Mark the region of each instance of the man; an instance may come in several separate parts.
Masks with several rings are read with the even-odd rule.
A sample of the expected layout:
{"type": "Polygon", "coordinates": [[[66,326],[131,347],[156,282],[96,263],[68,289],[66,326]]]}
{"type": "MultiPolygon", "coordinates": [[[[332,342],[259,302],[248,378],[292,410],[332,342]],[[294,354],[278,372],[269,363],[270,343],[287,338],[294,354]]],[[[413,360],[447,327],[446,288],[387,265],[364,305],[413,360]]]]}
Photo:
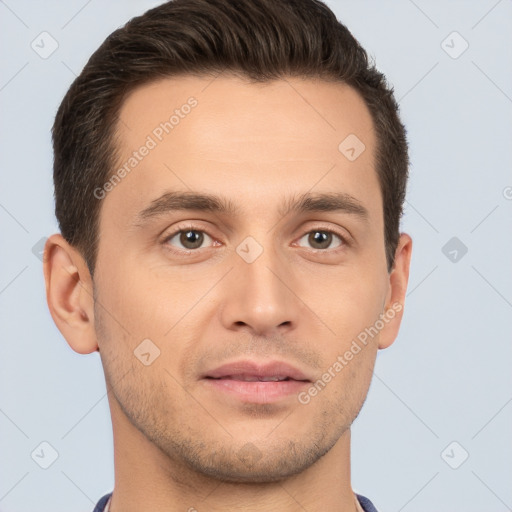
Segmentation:
{"type": "Polygon", "coordinates": [[[412,245],[409,235],[398,232],[408,173],[407,142],[395,100],[382,75],[369,64],[364,50],[324,4],[315,0],[175,0],[147,12],[113,33],[93,55],[64,98],[53,126],[56,213],[62,233],[51,236],[45,248],[45,274],[48,304],[54,321],[72,348],[79,353],[100,352],[107,385],[114,434],[115,490],[101,499],[94,511],[124,512],[195,511],[374,511],[371,501],[353,492],[350,481],[350,428],[368,393],[377,350],[387,348],[396,338],[402,317],[412,245]]]}

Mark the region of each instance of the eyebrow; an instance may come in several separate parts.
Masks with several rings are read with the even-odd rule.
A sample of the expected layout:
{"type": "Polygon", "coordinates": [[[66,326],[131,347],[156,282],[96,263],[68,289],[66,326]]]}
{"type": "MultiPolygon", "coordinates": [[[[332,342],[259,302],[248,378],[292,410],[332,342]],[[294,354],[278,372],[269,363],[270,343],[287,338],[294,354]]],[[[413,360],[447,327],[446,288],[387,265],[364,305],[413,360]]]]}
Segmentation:
{"type": "MultiPolygon", "coordinates": [[[[230,199],[206,193],[186,192],[173,191],[165,193],[153,201],[145,208],[136,215],[135,224],[139,226],[153,218],[180,210],[198,210],[230,216],[237,216],[240,212],[240,208],[233,203],[230,199]]],[[[319,193],[313,194],[308,192],[303,194],[285,199],[278,212],[283,218],[291,213],[324,212],[337,212],[350,214],[364,221],[368,221],[369,217],[368,211],[359,200],[347,193],[319,193]]]]}

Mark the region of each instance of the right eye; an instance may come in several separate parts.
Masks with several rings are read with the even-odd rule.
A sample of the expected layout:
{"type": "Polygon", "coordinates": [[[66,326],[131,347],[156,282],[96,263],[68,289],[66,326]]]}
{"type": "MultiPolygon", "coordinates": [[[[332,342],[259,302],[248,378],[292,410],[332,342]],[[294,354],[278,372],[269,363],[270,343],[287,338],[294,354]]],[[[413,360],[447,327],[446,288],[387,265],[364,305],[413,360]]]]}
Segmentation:
{"type": "Polygon", "coordinates": [[[181,250],[188,251],[192,251],[200,248],[206,240],[214,241],[205,231],[193,228],[194,227],[187,227],[179,230],[170,235],[164,240],[164,244],[168,244],[181,250]]]}

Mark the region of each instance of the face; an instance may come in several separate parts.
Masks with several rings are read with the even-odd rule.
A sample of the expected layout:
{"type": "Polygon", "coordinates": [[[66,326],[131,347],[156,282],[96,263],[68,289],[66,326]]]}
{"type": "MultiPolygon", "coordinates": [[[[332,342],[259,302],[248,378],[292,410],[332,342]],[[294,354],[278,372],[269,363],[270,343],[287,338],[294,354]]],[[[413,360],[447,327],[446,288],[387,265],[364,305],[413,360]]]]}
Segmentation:
{"type": "Polygon", "coordinates": [[[254,85],[223,74],[217,78],[182,77],[164,80],[136,89],[123,104],[117,135],[120,173],[101,192],[100,242],[94,282],[94,319],[101,358],[116,407],[113,422],[128,421],[172,460],[198,472],[232,481],[273,481],[305,470],[335,445],[357,416],[367,394],[380,337],[387,327],[381,320],[389,304],[390,279],[386,267],[382,202],[374,161],[375,137],[371,117],[362,99],[348,86],[313,80],[287,79],[254,85]],[[373,326],[372,337],[361,334],[373,326]]]}

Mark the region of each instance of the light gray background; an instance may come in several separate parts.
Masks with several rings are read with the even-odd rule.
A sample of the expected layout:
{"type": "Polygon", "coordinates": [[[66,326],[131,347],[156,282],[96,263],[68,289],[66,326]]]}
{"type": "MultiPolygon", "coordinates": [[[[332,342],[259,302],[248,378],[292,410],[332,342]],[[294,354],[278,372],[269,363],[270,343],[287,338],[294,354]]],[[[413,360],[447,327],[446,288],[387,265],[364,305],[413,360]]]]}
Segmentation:
{"type": "MultiPolygon", "coordinates": [[[[414,244],[411,276],[402,330],[393,347],[379,353],[369,397],[353,429],[353,487],[373,500],[380,511],[501,512],[512,508],[512,343],[512,171],[512,4],[511,0],[451,1],[402,0],[384,1],[332,1],[328,3],[370,53],[394,85],[409,135],[412,166],[403,230],[412,235],[414,244]],[[457,237],[456,246],[441,250],[452,237],[457,237]],[[468,248],[462,256],[461,242],[468,248]]],[[[32,252],[41,238],[57,231],[53,213],[52,160],[50,130],[57,107],[69,85],[94,50],[113,29],[160,2],[144,0],[115,0],[25,1],[0,0],[1,76],[0,81],[2,186],[0,192],[0,220],[2,232],[0,279],[1,342],[0,368],[0,510],[4,512],[91,511],[98,498],[113,487],[113,455],[111,426],[99,354],[84,356],[73,353],[55,327],[46,307],[41,262],[32,252]],[[32,41],[39,42],[45,30],[59,43],[56,51],[45,60],[31,48],[32,41]],[[41,464],[51,451],[39,445],[46,440],[60,455],[48,469],[43,469],[30,457],[35,448],[41,464]]],[[[51,49],[51,40],[45,39],[45,50],[51,49]]]]}

